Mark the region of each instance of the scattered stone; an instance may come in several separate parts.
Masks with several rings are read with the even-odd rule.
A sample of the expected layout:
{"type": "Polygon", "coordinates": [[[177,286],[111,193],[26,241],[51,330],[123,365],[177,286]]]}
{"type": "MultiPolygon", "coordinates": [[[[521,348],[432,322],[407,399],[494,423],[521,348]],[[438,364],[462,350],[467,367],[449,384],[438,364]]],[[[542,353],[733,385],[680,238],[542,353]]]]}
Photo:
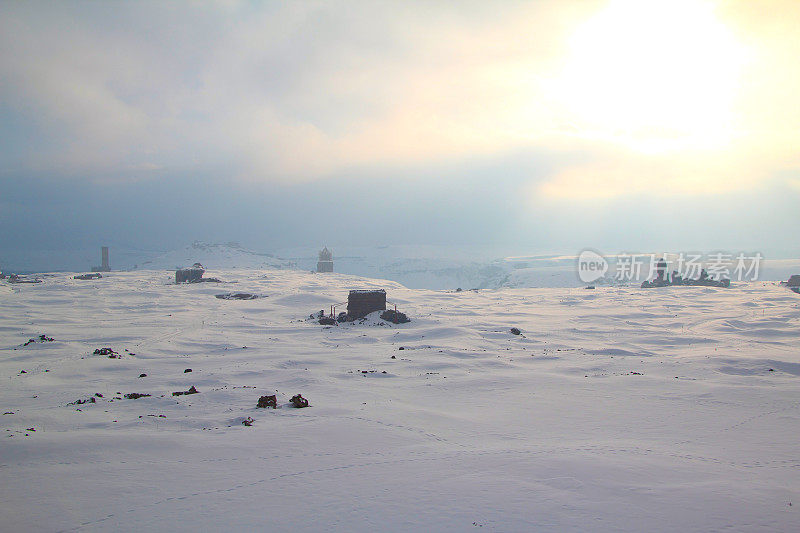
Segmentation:
{"type": "Polygon", "coordinates": [[[95,396],[101,398],[103,397],[103,394],[99,393],[95,393],[95,396]]]}
{"type": "Polygon", "coordinates": [[[291,398],[290,402],[293,406],[297,408],[301,408],[308,407],[309,403],[307,399],[303,398],[299,393],[291,398]]]}
{"type": "Polygon", "coordinates": [[[230,293],[226,294],[218,294],[214,296],[218,299],[231,300],[251,300],[259,298],[259,296],[254,294],[246,293],[230,293]]]}
{"type": "Polygon", "coordinates": [[[184,373],[191,373],[192,371],[192,369],[190,368],[186,368],[184,371],[184,373]]]}
{"type": "Polygon", "coordinates": [[[31,428],[26,428],[27,431],[35,432],[37,430],[33,427],[29,427],[31,428]]]}
{"type": "Polygon", "coordinates": [[[396,357],[397,356],[393,355],[389,358],[394,359],[396,359],[396,357]]]}
{"type": "Polygon", "coordinates": [[[403,346],[401,346],[397,349],[400,350],[405,350],[405,347],[403,346]]]}
{"type": "Polygon", "coordinates": [[[99,348],[94,350],[93,355],[99,355],[108,356],[112,358],[122,357],[111,348],[105,347],[107,348],[99,348]]]}
{"type": "Polygon", "coordinates": [[[87,399],[79,399],[73,402],[68,403],[67,405],[80,405],[88,403],[96,403],[96,401],[95,397],[91,397],[87,399]]]}
{"type": "Polygon", "coordinates": [[[142,373],[137,377],[142,378],[147,377],[147,374],[146,373],[142,373]]]}
{"type": "Polygon", "coordinates": [[[337,320],[333,317],[324,316],[320,318],[319,317],[318,321],[320,325],[335,325],[337,324],[337,320]]]}
{"type": "Polygon", "coordinates": [[[252,426],[255,421],[253,418],[249,417],[246,418],[246,419],[242,421],[242,423],[243,425],[248,427],[252,426]]]}
{"type": "Polygon", "coordinates": [[[181,391],[173,392],[172,394],[173,396],[177,396],[195,394],[199,393],[199,391],[193,386],[192,386],[186,391],[181,391]]]}
{"type": "Polygon", "coordinates": [[[7,279],[7,283],[18,284],[29,284],[42,283],[42,280],[37,278],[32,279],[22,276],[15,274],[10,274],[7,279]]]}
{"type": "Polygon", "coordinates": [[[43,334],[38,336],[38,338],[32,338],[23,344],[23,346],[27,346],[34,343],[39,342],[53,342],[55,338],[48,337],[43,334]]]}
{"type": "Polygon", "coordinates": [[[510,332],[514,335],[519,335],[521,334],[521,330],[515,327],[510,328],[510,332]]]}
{"type": "Polygon", "coordinates": [[[150,394],[142,393],[129,393],[124,395],[125,398],[134,400],[137,399],[144,397],[148,397],[152,396],[150,394]]]}
{"type": "Polygon", "coordinates": [[[277,406],[277,399],[276,395],[266,395],[260,397],[257,404],[257,408],[266,408],[271,407],[276,410],[277,406]]]}
{"type": "Polygon", "coordinates": [[[410,322],[410,319],[403,313],[398,311],[392,310],[385,310],[380,316],[381,319],[397,324],[410,322]]]}
{"type": "Polygon", "coordinates": [[[6,411],[8,412],[4,412],[3,415],[12,415],[15,413],[11,411],[6,411]]]}
{"type": "Polygon", "coordinates": [[[24,370],[22,370],[21,369],[20,374],[25,374],[28,373],[24,370]]]}

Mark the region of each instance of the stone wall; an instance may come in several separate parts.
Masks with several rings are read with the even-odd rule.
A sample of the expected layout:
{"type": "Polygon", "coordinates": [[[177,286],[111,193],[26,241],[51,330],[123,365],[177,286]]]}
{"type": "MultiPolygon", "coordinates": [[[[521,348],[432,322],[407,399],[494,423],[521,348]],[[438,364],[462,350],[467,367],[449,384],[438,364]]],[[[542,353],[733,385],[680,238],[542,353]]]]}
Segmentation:
{"type": "Polygon", "coordinates": [[[376,311],[382,311],[386,309],[386,292],[382,289],[376,290],[351,290],[348,297],[347,313],[350,320],[364,317],[370,313],[376,311]]]}

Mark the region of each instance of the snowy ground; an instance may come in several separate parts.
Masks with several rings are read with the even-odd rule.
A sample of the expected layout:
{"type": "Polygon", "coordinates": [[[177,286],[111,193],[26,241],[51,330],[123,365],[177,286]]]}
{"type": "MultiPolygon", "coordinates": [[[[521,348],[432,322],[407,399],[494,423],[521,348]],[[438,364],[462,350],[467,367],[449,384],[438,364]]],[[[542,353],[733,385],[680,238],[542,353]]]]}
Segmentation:
{"type": "Polygon", "coordinates": [[[209,271],[208,275],[237,283],[175,286],[166,271],[112,273],[100,280],[76,281],[61,273],[38,285],[0,285],[0,410],[0,423],[0,531],[249,531],[797,531],[800,527],[800,297],[772,283],[739,284],[727,290],[700,287],[564,289],[523,289],[471,292],[409,290],[391,282],[289,271],[209,271]],[[414,320],[406,325],[367,322],[326,328],[305,319],[309,314],[345,300],[348,289],[380,286],[414,320]],[[264,297],[247,301],[219,300],[213,295],[233,291],[256,292],[264,297]],[[258,396],[277,391],[280,410],[255,409],[258,396]],[[311,408],[295,409],[285,405],[296,392],[311,400],[311,408]],[[113,347],[122,359],[91,354],[100,347],[113,347]],[[22,344],[43,333],[55,340],[22,344]],[[200,394],[172,397],[194,385],[200,394]],[[135,400],[120,397],[135,392],[153,395],[135,400]],[[69,404],[99,393],[95,403],[69,404]],[[250,428],[241,423],[247,416],[256,420],[250,428]]]}

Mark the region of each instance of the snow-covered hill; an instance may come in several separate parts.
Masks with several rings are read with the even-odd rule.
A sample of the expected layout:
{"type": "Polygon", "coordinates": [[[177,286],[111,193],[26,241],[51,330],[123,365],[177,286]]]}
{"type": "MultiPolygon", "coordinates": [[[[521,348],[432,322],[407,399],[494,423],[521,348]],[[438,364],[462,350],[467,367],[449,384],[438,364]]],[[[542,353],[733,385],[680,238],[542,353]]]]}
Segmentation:
{"type": "MultiPolygon", "coordinates": [[[[361,276],[394,280],[410,288],[425,289],[471,289],[572,287],[579,287],[586,285],[578,279],[575,255],[552,254],[518,255],[520,251],[508,247],[462,246],[389,245],[369,247],[333,247],[334,271],[361,276]]],[[[800,272],[800,259],[775,260],[768,259],[762,262],[759,280],[787,280],[790,274],[800,272]]],[[[300,269],[311,270],[316,268],[317,250],[305,247],[278,250],[278,255],[291,259],[300,269]]],[[[614,280],[613,257],[609,257],[612,267],[605,280],[598,280],[596,284],[614,284],[627,283],[614,280]]],[[[647,277],[649,271],[644,267],[641,274],[647,277]]],[[[640,279],[632,285],[638,285],[644,279],[640,279]]]]}
{"type": "MultiPolygon", "coordinates": [[[[527,286],[528,287],[575,286],[580,285],[574,270],[574,260],[564,260],[557,264],[547,260],[547,256],[539,256],[523,263],[517,258],[505,258],[512,249],[505,247],[467,246],[394,245],[368,247],[364,246],[339,247],[334,249],[334,271],[355,275],[394,280],[408,287],[421,289],[490,288],[527,286]],[[527,268],[527,273],[522,284],[519,274],[519,268],[527,268]]],[[[299,268],[313,270],[316,264],[316,250],[306,247],[278,250],[281,256],[290,258],[299,268]]]]}
{"type": "Polygon", "coordinates": [[[187,267],[199,261],[206,269],[290,269],[295,267],[294,263],[278,258],[271,254],[259,253],[246,249],[236,242],[211,244],[199,241],[193,243],[183,248],[162,254],[152,259],[148,259],[136,264],[133,269],[174,269],[187,267]]]}

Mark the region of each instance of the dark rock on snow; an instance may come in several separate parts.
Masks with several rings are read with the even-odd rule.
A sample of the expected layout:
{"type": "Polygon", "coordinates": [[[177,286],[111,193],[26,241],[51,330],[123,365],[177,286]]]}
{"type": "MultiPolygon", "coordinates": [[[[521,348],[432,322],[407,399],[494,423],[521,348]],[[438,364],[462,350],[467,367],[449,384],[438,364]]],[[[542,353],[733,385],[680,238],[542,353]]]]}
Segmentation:
{"type": "Polygon", "coordinates": [[[403,313],[398,311],[392,310],[385,310],[380,316],[381,319],[397,324],[410,322],[410,319],[403,313]]]}
{"type": "Polygon", "coordinates": [[[307,399],[303,398],[299,393],[291,398],[290,402],[293,406],[297,408],[301,408],[308,407],[309,403],[307,399]]]}
{"type": "Polygon", "coordinates": [[[265,408],[272,407],[273,409],[277,408],[277,400],[276,395],[266,395],[260,397],[257,404],[257,408],[265,408]]]}
{"type": "Polygon", "coordinates": [[[99,273],[88,273],[86,274],[85,274],[73,276],[73,279],[80,280],[86,280],[99,279],[103,276],[99,273]]]}
{"type": "Polygon", "coordinates": [[[125,394],[124,397],[128,399],[136,399],[144,397],[148,397],[152,396],[150,394],[142,393],[128,393],[130,394],[125,394]]]}
{"type": "Polygon", "coordinates": [[[254,294],[246,293],[231,293],[227,294],[218,294],[214,296],[218,299],[231,300],[251,300],[259,298],[259,296],[254,294]]]}
{"type": "Polygon", "coordinates": [[[42,334],[37,338],[32,338],[23,344],[23,346],[27,346],[33,343],[40,342],[53,342],[55,338],[47,337],[46,335],[42,334]]]}

